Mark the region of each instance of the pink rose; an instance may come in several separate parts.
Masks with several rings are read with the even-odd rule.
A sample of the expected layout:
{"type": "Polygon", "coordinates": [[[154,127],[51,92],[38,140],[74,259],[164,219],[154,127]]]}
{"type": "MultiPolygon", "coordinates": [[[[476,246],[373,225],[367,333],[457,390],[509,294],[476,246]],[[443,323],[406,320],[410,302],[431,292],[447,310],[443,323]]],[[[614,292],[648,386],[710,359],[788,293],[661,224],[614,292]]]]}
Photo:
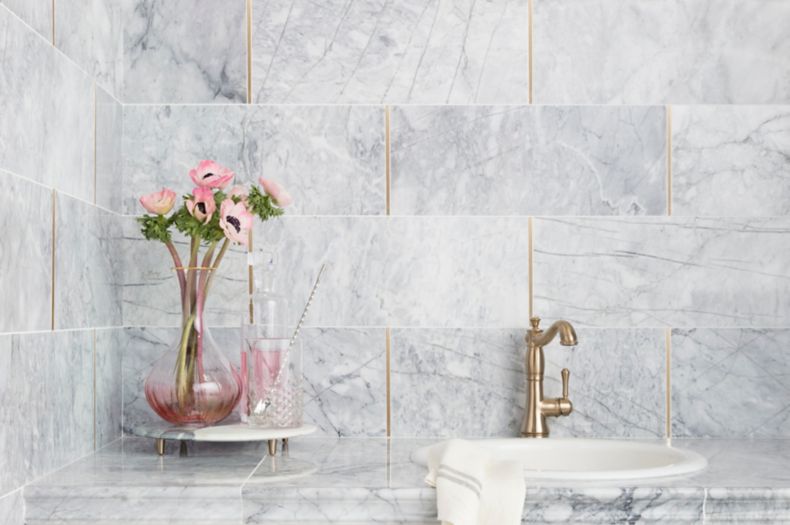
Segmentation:
{"type": "Polygon", "coordinates": [[[236,185],[231,188],[227,194],[229,198],[236,197],[241,202],[246,203],[249,193],[248,189],[244,186],[240,185],[236,185]]]}
{"type": "Polygon", "coordinates": [[[215,188],[223,189],[232,181],[235,176],[233,171],[210,160],[202,160],[195,169],[190,170],[189,175],[195,184],[202,187],[215,188]]]}
{"type": "Polygon", "coordinates": [[[163,188],[161,191],[146,195],[140,198],[141,205],[149,212],[154,214],[163,215],[169,213],[172,209],[176,200],[176,196],[175,192],[167,188],[163,188]]]}
{"type": "Polygon", "coordinates": [[[212,189],[205,187],[198,187],[193,190],[193,196],[186,201],[187,209],[192,216],[206,225],[210,221],[213,214],[216,210],[216,206],[212,189]]]}
{"type": "Polygon", "coordinates": [[[259,181],[266,194],[270,196],[279,207],[283,208],[291,204],[293,200],[289,193],[279,184],[274,181],[260,177],[259,181]]]}
{"type": "Polygon", "coordinates": [[[245,245],[248,243],[248,235],[253,223],[253,216],[242,202],[234,203],[232,199],[228,198],[222,202],[220,209],[220,216],[219,225],[223,230],[226,237],[232,241],[245,245]]]}

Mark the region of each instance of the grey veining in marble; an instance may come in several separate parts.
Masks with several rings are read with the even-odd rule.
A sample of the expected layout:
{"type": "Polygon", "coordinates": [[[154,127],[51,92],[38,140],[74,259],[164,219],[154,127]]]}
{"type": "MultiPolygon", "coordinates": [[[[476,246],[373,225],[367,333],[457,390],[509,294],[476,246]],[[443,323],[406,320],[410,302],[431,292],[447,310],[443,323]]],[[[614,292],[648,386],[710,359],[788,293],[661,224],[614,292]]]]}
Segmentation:
{"type": "Polygon", "coordinates": [[[320,433],[337,436],[366,437],[380,437],[386,435],[386,341],[384,328],[308,328],[302,333],[303,365],[305,400],[305,421],[318,425],[320,433]]]}
{"type": "MultiPolygon", "coordinates": [[[[517,436],[523,419],[525,402],[525,330],[459,329],[395,329],[392,333],[392,432],[395,437],[517,436]]],[[[661,437],[664,433],[665,415],[664,330],[578,329],[579,345],[573,348],[563,347],[556,343],[546,347],[545,396],[555,397],[561,394],[560,370],[566,367],[571,370],[571,397],[575,410],[569,417],[552,418],[549,423],[553,437],[661,437]],[[621,395],[627,389],[629,396],[621,395]]]]}
{"type": "Polygon", "coordinates": [[[6,7],[17,16],[34,29],[47,41],[51,41],[52,35],[52,0],[1,0],[0,4],[6,7]]]}
{"type": "Polygon", "coordinates": [[[337,0],[312,4],[292,0],[258,1],[253,7],[253,97],[256,102],[278,103],[399,102],[437,103],[526,103],[528,98],[528,10],[526,0],[503,0],[495,2],[480,2],[473,0],[426,0],[349,2],[337,0]]]}
{"type": "Polygon", "coordinates": [[[521,106],[465,106],[447,107],[410,106],[394,108],[392,118],[392,212],[397,215],[645,215],[666,214],[665,108],[630,106],[575,106],[561,107],[521,106]]]}
{"type": "Polygon", "coordinates": [[[0,115],[0,167],[87,201],[93,201],[93,167],[94,140],[93,81],[88,76],[42,38],[4,8],[0,7],[0,68],[0,115]]]}
{"type": "Polygon", "coordinates": [[[600,218],[536,219],[534,227],[534,290],[535,312],[545,318],[564,317],[580,325],[597,326],[684,327],[707,326],[714,327],[787,326],[790,315],[790,279],[786,273],[790,258],[790,222],[783,218],[693,218],[673,217],[662,219],[637,218],[608,219],[600,218]]]}
{"type": "Polygon", "coordinates": [[[55,326],[62,329],[113,326],[120,326],[122,321],[121,281],[122,277],[121,222],[118,215],[58,193],[56,202],[55,303],[55,326]]]}
{"type": "Polygon", "coordinates": [[[790,13],[790,6],[785,2],[760,0],[704,2],[693,0],[662,0],[651,2],[628,0],[536,0],[534,7],[534,100],[538,103],[648,103],[785,103],[790,101],[790,42],[786,34],[786,21],[790,13]]]}
{"type": "Polygon", "coordinates": [[[246,79],[245,0],[232,0],[220,3],[210,2],[197,3],[187,0],[160,2],[153,0],[136,0],[123,3],[123,103],[223,103],[227,102],[242,103],[247,99],[246,79]]]}
{"type": "Polygon", "coordinates": [[[521,327],[529,316],[529,293],[528,272],[529,260],[528,219],[524,217],[428,217],[412,218],[390,219],[387,242],[385,281],[385,303],[389,324],[394,327],[521,327]]]}
{"type": "MultiPolygon", "coordinates": [[[[139,225],[133,217],[124,217],[122,221],[123,241],[123,258],[125,262],[122,293],[124,326],[177,326],[181,320],[181,305],[177,278],[173,269],[174,263],[166,247],[158,241],[148,241],[142,237],[139,225]]],[[[222,261],[206,302],[205,319],[209,327],[228,326],[238,327],[248,307],[248,280],[247,255],[243,248],[237,246],[229,249],[222,261]]],[[[188,258],[189,243],[184,236],[174,232],[173,241],[183,261],[188,258]]]]}
{"type": "Polygon", "coordinates": [[[0,524],[5,525],[23,525],[25,511],[22,490],[16,490],[16,491],[0,497],[0,524]]]}
{"type": "Polygon", "coordinates": [[[38,330],[45,330],[51,327],[52,268],[51,264],[52,244],[52,195],[50,190],[0,170],[0,178],[5,189],[0,195],[0,207],[7,211],[0,215],[0,228],[4,233],[0,249],[0,287],[4,292],[4,303],[3,314],[0,318],[0,332],[38,330]]]}
{"type": "Polygon", "coordinates": [[[117,97],[121,95],[121,87],[123,60],[123,22],[121,12],[122,2],[110,2],[99,0],[57,0],[55,11],[55,46],[95,78],[99,85],[117,97]]]}
{"type": "Polygon", "coordinates": [[[673,214],[682,215],[758,216],[790,215],[790,106],[674,106],[672,110],[673,214]]]}
{"type": "Polygon", "coordinates": [[[790,377],[790,358],[787,351],[790,346],[790,330],[750,329],[698,329],[674,330],[672,336],[672,401],[673,435],[681,437],[719,437],[723,438],[750,437],[762,438],[787,436],[790,432],[790,407],[786,404],[790,391],[787,385],[790,377]]]}
{"type": "Polygon", "coordinates": [[[383,217],[303,217],[287,216],[268,222],[255,230],[254,247],[272,251],[276,261],[274,272],[279,292],[287,295],[294,304],[292,315],[295,323],[322,264],[328,264],[306,322],[306,326],[382,326],[386,325],[385,302],[382,278],[385,261],[384,245],[387,241],[387,220],[383,217]]]}
{"type": "Polygon", "coordinates": [[[286,210],[289,214],[347,215],[377,215],[386,213],[385,114],[382,106],[258,106],[253,109],[252,135],[259,144],[261,159],[261,173],[257,174],[281,182],[293,197],[295,202],[286,210]]]}
{"type": "Polygon", "coordinates": [[[101,447],[121,437],[122,433],[123,389],[123,381],[122,358],[125,333],[123,328],[112,328],[110,329],[96,329],[95,334],[95,434],[96,447],[101,447]]]}
{"type": "Polygon", "coordinates": [[[3,409],[0,413],[0,466],[0,494],[10,491],[93,450],[93,369],[92,336],[91,331],[70,331],[0,336],[0,405],[3,409]]]}
{"type": "Polygon", "coordinates": [[[119,101],[97,86],[96,93],[96,163],[95,200],[96,204],[117,213],[123,213],[121,204],[126,192],[123,186],[123,108],[119,101]]]}

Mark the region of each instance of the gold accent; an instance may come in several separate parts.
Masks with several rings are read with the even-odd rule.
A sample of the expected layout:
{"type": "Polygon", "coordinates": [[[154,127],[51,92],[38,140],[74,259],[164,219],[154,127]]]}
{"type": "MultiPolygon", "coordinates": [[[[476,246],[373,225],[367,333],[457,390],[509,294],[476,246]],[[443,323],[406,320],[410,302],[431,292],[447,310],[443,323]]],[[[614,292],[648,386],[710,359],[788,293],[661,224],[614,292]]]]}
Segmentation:
{"type": "Polygon", "coordinates": [[[277,439],[271,439],[267,441],[268,450],[268,454],[271,456],[275,456],[277,452],[277,439]]]}
{"type": "Polygon", "coordinates": [[[385,354],[386,386],[386,436],[391,438],[391,328],[387,327],[385,330],[385,346],[386,350],[385,354]]]}
{"type": "Polygon", "coordinates": [[[528,285],[529,291],[528,306],[529,316],[533,317],[533,295],[534,297],[533,288],[533,217],[528,217],[528,285]]]}
{"type": "Polygon", "coordinates": [[[665,416],[666,420],[666,435],[667,439],[671,439],[671,329],[667,328],[665,332],[666,368],[666,393],[665,391],[666,398],[666,412],[665,416]]]}
{"type": "Polygon", "coordinates": [[[52,205],[51,226],[52,230],[51,235],[51,330],[55,330],[55,293],[56,289],[55,285],[56,267],[56,209],[57,195],[56,190],[52,189],[52,205]]]}
{"type": "Polygon", "coordinates": [[[666,105],[666,132],[667,154],[667,163],[666,167],[667,175],[667,211],[668,215],[672,216],[672,201],[673,197],[672,192],[672,109],[671,105],[666,105]]]}
{"type": "Polygon", "coordinates": [[[549,429],[546,422],[546,417],[553,417],[566,416],[572,413],[574,407],[568,396],[570,370],[562,369],[562,398],[544,398],[543,387],[545,362],[544,357],[543,347],[547,345],[559,334],[561,346],[575,346],[578,341],[574,328],[569,322],[562,320],[556,321],[548,330],[544,331],[539,328],[540,317],[530,317],[531,328],[528,332],[525,339],[528,346],[526,362],[527,378],[527,399],[525,415],[521,429],[521,437],[543,438],[549,436],[549,429]]]}
{"type": "Polygon", "coordinates": [[[529,104],[533,104],[533,0],[528,0],[528,72],[529,76],[528,81],[528,100],[529,104]]]}
{"type": "Polygon", "coordinates": [[[219,267],[203,266],[175,266],[170,269],[175,270],[199,270],[214,271],[219,267]]]}
{"type": "Polygon", "coordinates": [[[252,103],[252,0],[246,0],[246,36],[247,58],[247,105],[252,103]]]}
{"type": "Polygon", "coordinates": [[[391,120],[391,116],[390,107],[386,105],[385,110],[385,165],[386,181],[385,179],[386,187],[386,215],[391,215],[391,132],[390,128],[391,120]]]}
{"type": "Polygon", "coordinates": [[[156,453],[160,456],[163,456],[165,452],[165,440],[161,438],[157,438],[155,444],[156,453]]]}

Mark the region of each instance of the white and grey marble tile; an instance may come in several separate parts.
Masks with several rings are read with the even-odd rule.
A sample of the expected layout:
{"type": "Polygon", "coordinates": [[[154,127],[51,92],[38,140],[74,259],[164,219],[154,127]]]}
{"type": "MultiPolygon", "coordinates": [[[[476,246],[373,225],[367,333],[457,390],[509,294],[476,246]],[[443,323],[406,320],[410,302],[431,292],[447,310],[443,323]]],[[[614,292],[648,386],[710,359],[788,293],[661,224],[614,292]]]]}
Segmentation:
{"type": "Polygon", "coordinates": [[[253,108],[251,134],[259,146],[261,158],[261,172],[254,174],[253,182],[261,175],[281,182],[293,196],[294,202],[287,210],[288,214],[340,215],[384,215],[386,208],[385,114],[382,106],[258,106],[253,108]]]}
{"type": "Polygon", "coordinates": [[[305,397],[305,421],[317,425],[321,434],[343,437],[384,437],[387,431],[386,422],[387,401],[386,390],[386,338],[384,328],[309,328],[301,332],[305,397]]]}
{"type": "Polygon", "coordinates": [[[121,11],[122,2],[110,2],[99,0],[57,0],[55,11],[55,46],[89,73],[101,87],[118,97],[121,93],[123,58],[123,21],[121,11]]]}
{"type": "Polygon", "coordinates": [[[55,265],[54,314],[55,327],[60,329],[117,326],[122,325],[122,308],[121,291],[122,273],[121,218],[115,214],[59,193],[56,199],[55,265]]]}
{"type": "Polygon", "coordinates": [[[529,285],[528,274],[529,258],[528,219],[524,217],[397,217],[389,220],[384,276],[385,287],[384,304],[391,327],[522,327],[529,317],[529,285]]]}
{"type": "Polygon", "coordinates": [[[242,103],[246,101],[246,63],[245,14],[245,0],[233,0],[221,3],[205,2],[198,4],[189,0],[158,2],[154,0],[136,0],[123,3],[123,103],[242,103]]]}
{"type": "Polygon", "coordinates": [[[706,490],[704,524],[718,525],[726,523],[783,523],[790,522],[790,492],[786,489],[757,488],[749,490],[740,490],[734,491],[730,489],[714,487],[706,490]]]}
{"type": "MultiPolygon", "coordinates": [[[[148,241],[142,237],[139,225],[133,217],[123,217],[122,222],[123,239],[122,244],[124,266],[122,286],[122,295],[124,326],[177,326],[181,320],[181,305],[178,283],[174,269],[174,263],[166,247],[158,241],[148,241]]],[[[236,246],[229,249],[224,257],[216,274],[215,282],[206,302],[205,319],[208,326],[239,326],[248,307],[248,272],[246,251],[242,247],[236,246]]],[[[188,258],[189,243],[184,236],[175,232],[172,238],[184,265],[188,258]]]]}
{"type": "Polygon", "coordinates": [[[51,328],[52,260],[52,194],[50,190],[0,170],[0,175],[5,191],[0,194],[0,207],[6,211],[0,217],[0,229],[5,232],[0,248],[0,288],[5,292],[3,314],[0,318],[0,332],[43,330],[51,328]]]}
{"type": "Polygon", "coordinates": [[[790,221],[784,218],[671,218],[539,218],[534,223],[534,301],[536,314],[548,318],[562,317],[583,326],[628,327],[710,327],[787,326],[790,316],[790,281],[786,272],[790,258],[790,221]]]}
{"type": "Polygon", "coordinates": [[[0,336],[0,404],[4,407],[0,414],[0,447],[4,452],[0,457],[0,494],[13,490],[52,470],[59,468],[93,450],[93,366],[92,335],[90,331],[69,331],[0,336]]]}
{"type": "Polygon", "coordinates": [[[536,0],[534,7],[534,100],[540,104],[587,103],[611,104],[616,103],[650,104],[661,103],[785,103],[790,101],[790,40],[786,38],[785,22],[790,14],[790,7],[786,2],[751,0],[744,1],[728,0],[713,3],[690,0],[662,0],[654,2],[636,2],[629,0],[536,0]]]}
{"type": "Polygon", "coordinates": [[[39,33],[41,37],[50,42],[52,38],[52,0],[0,0],[0,6],[4,6],[39,33]]]}
{"type": "Polygon", "coordinates": [[[254,248],[271,251],[275,260],[274,277],[279,293],[284,294],[294,306],[291,313],[295,324],[323,263],[327,265],[304,326],[343,327],[386,326],[386,320],[383,278],[385,259],[384,243],[387,239],[387,220],[383,217],[304,217],[287,216],[256,226],[254,248]]]}
{"type": "Polygon", "coordinates": [[[557,107],[529,106],[467,106],[445,107],[408,106],[394,108],[392,120],[392,210],[395,215],[657,215],[666,213],[666,141],[664,108],[632,106],[579,106],[557,107]]]}
{"type": "Polygon", "coordinates": [[[677,437],[754,438],[782,437],[790,435],[790,409],[786,403],[790,390],[787,385],[790,377],[790,357],[786,354],[790,343],[790,330],[750,329],[698,329],[674,330],[672,334],[672,433],[677,437]]]}
{"type": "Polygon", "coordinates": [[[123,178],[123,106],[116,99],[100,88],[96,88],[96,157],[95,203],[114,212],[123,213],[121,204],[124,197],[123,178]]]}
{"type": "Polygon", "coordinates": [[[277,103],[368,103],[389,102],[446,103],[526,103],[528,98],[528,8],[526,0],[503,0],[496,2],[477,2],[473,0],[427,0],[351,2],[340,0],[311,4],[291,0],[259,1],[253,7],[253,98],[256,102],[277,103]]]}
{"type": "MultiPolygon", "coordinates": [[[[392,394],[393,435],[397,437],[517,436],[523,419],[526,398],[524,361],[526,350],[524,340],[525,330],[413,329],[395,329],[392,334],[392,394]],[[433,401],[426,405],[425,398],[433,401]]],[[[546,397],[557,397],[561,394],[560,369],[571,369],[571,396],[575,411],[568,417],[550,418],[549,426],[553,437],[614,437],[647,438],[663,436],[665,426],[664,330],[579,329],[579,346],[568,349],[556,343],[546,348],[545,393],[546,397]],[[623,389],[628,389],[630,396],[622,396],[623,389]]]]}
{"type": "Polygon", "coordinates": [[[23,525],[25,522],[25,515],[24,500],[22,490],[18,490],[0,497],[0,524],[5,525],[23,525]]]}
{"type": "Polygon", "coordinates": [[[790,106],[673,106],[672,111],[673,215],[738,216],[773,216],[790,214],[790,106]]]}
{"type": "Polygon", "coordinates": [[[0,104],[0,167],[87,201],[93,201],[94,138],[93,81],[81,70],[7,10],[0,7],[0,32],[4,37],[0,43],[0,104]]]}
{"type": "Polygon", "coordinates": [[[140,106],[128,105],[123,108],[123,172],[124,192],[123,199],[124,213],[137,215],[143,212],[138,200],[140,196],[159,190],[165,185],[178,193],[189,193],[193,185],[187,173],[203,159],[211,159],[232,169],[237,175],[238,182],[245,183],[255,181],[260,174],[260,148],[258,138],[251,131],[251,121],[254,112],[248,106],[236,105],[144,105],[140,106]]]}
{"type": "Polygon", "coordinates": [[[96,329],[95,335],[95,447],[100,448],[121,437],[122,433],[123,398],[123,377],[122,362],[123,346],[125,342],[125,333],[123,328],[113,328],[109,329],[96,329]]]}

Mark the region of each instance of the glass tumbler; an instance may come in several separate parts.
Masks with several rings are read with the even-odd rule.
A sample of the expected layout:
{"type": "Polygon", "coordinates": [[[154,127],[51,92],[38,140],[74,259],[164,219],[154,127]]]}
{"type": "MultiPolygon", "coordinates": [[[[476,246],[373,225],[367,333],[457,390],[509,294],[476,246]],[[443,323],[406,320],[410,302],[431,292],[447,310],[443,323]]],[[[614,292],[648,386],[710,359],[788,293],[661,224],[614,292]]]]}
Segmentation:
{"type": "Polygon", "coordinates": [[[301,344],[298,339],[289,349],[289,338],[283,335],[292,333],[287,329],[272,331],[271,327],[264,327],[256,325],[245,325],[243,337],[243,351],[242,362],[246,364],[246,418],[249,425],[265,428],[292,428],[301,426],[303,421],[302,354],[301,344]]]}

